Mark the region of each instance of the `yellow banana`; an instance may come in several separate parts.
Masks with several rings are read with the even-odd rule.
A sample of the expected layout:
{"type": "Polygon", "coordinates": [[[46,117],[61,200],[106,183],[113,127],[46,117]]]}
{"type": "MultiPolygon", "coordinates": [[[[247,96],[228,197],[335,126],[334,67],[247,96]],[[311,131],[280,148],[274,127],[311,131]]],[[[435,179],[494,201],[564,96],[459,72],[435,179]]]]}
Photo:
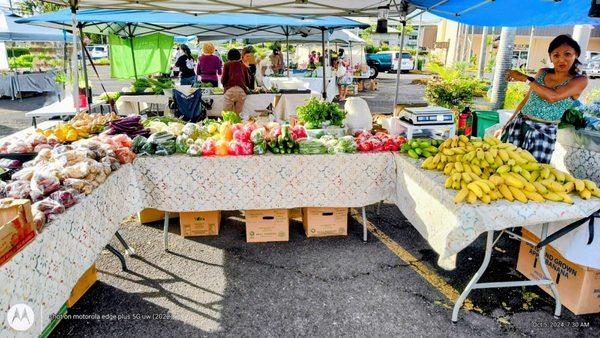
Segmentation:
{"type": "Polygon", "coordinates": [[[543,197],[548,200],[557,202],[561,202],[563,200],[561,196],[556,193],[552,192],[548,192],[547,194],[543,194],[543,197]]]}
{"type": "Polygon", "coordinates": [[[508,153],[510,158],[514,160],[518,164],[526,164],[528,161],[523,158],[515,151],[509,151],[508,153]]]}
{"type": "Polygon", "coordinates": [[[482,160],[484,159],[485,155],[484,156],[484,151],[482,149],[478,149],[476,153],[477,159],[481,161],[482,160]]]}
{"type": "Polygon", "coordinates": [[[582,199],[587,200],[591,198],[591,191],[586,189],[580,192],[579,191],[579,195],[582,199]]]}
{"type": "Polygon", "coordinates": [[[504,180],[498,175],[494,174],[489,177],[489,181],[490,181],[496,185],[497,186],[504,183],[504,180]]]}
{"type": "Polygon", "coordinates": [[[545,167],[541,170],[540,174],[540,178],[544,179],[548,179],[550,175],[550,171],[548,167],[545,167]]]}
{"type": "Polygon", "coordinates": [[[463,188],[455,195],[454,202],[457,204],[462,202],[468,196],[469,192],[469,190],[465,188],[463,188]]]}
{"type": "Polygon", "coordinates": [[[470,165],[468,163],[464,163],[466,164],[463,164],[463,169],[465,173],[472,173],[472,169],[470,165]]]}
{"type": "Polygon", "coordinates": [[[461,173],[456,173],[452,174],[452,180],[455,182],[460,182],[462,175],[461,177],[461,173]]]}
{"type": "Polygon", "coordinates": [[[532,183],[538,180],[540,173],[540,171],[538,170],[534,171],[531,172],[530,182],[532,182],[532,183]]]}
{"type": "Polygon", "coordinates": [[[467,198],[467,202],[470,204],[472,204],[476,202],[477,200],[477,195],[472,191],[470,189],[467,198]]]}
{"type": "Polygon", "coordinates": [[[498,154],[504,163],[508,162],[510,158],[507,151],[504,149],[499,149],[498,152],[498,154]]]}
{"type": "Polygon", "coordinates": [[[460,188],[462,189],[466,189],[467,188],[467,184],[466,182],[461,180],[460,184],[460,188]]]}
{"type": "Polygon", "coordinates": [[[533,155],[528,151],[524,149],[521,149],[521,150],[519,153],[520,156],[529,162],[537,163],[537,161],[533,155]]]}
{"type": "Polygon", "coordinates": [[[575,182],[575,178],[571,175],[569,173],[565,173],[565,178],[567,182],[575,182]]]}
{"type": "Polygon", "coordinates": [[[576,179],[574,183],[575,185],[575,189],[579,192],[583,191],[586,187],[584,182],[582,180],[576,179]]]}
{"type": "Polygon", "coordinates": [[[528,199],[535,202],[543,202],[545,201],[544,197],[540,194],[536,192],[526,191],[527,190],[523,191],[523,192],[528,199]]]}
{"type": "Polygon", "coordinates": [[[511,175],[507,174],[501,174],[501,176],[503,179],[505,184],[509,186],[516,187],[514,188],[522,189],[524,186],[523,182],[522,182],[511,175]]]}
{"type": "MultiPolygon", "coordinates": [[[[481,176],[482,172],[480,168],[481,167],[476,166],[472,164],[470,166],[473,173],[474,173],[479,176],[480,174],[481,176]]],[[[465,166],[467,165],[466,163],[465,166]]]]}
{"type": "Polygon", "coordinates": [[[600,189],[597,188],[593,190],[592,189],[591,194],[595,197],[600,198],[600,189]]]}
{"type": "Polygon", "coordinates": [[[494,158],[494,162],[498,168],[499,167],[502,166],[504,162],[502,160],[499,155],[496,155],[494,158]]]}
{"type": "Polygon", "coordinates": [[[483,192],[479,185],[478,185],[474,182],[471,183],[466,186],[479,198],[480,198],[483,196],[483,192]]]}
{"type": "Polygon", "coordinates": [[[452,163],[447,163],[445,167],[443,172],[444,172],[445,175],[450,175],[451,172],[454,168],[454,164],[452,163]]]}
{"type": "Polygon", "coordinates": [[[523,169],[530,171],[535,171],[540,170],[540,166],[539,163],[531,162],[530,162],[523,165],[522,166],[523,169]]]}
{"type": "Polygon", "coordinates": [[[452,188],[452,185],[454,181],[453,181],[452,177],[448,177],[445,182],[445,188],[448,189],[452,188]]]}
{"type": "Polygon", "coordinates": [[[554,169],[553,168],[552,172],[555,176],[556,177],[556,181],[560,182],[564,182],[565,180],[565,175],[561,171],[554,169]]]}
{"type": "Polygon", "coordinates": [[[511,202],[514,201],[514,197],[510,190],[508,186],[504,184],[503,184],[499,186],[499,191],[505,199],[511,202]]]}
{"type": "Polygon", "coordinates": [[[524,183],[524,187],[523,190],[526,190],[530,192],[536,192],[537,190],[533,184],[529,182],[525,182],[527,183],[524,183]]]}
{"type": "Polygon", "coordinates": [[[456,155],[464,155],[465,153],[464,149],[460,148],[454,148],[452,149],[455,156],[456,155]]]}
{"type": "Polygon", "coordinates": [[[593,181],[589,180],[585,179],[587,180],[583,180],[587,189],[589,190],[593,190],[597,188],[596,184],[593,181]]]}
{"type": "Polygon", "coordinates": [[[570,196],[566,193],[564,192],[560,192],[562,193],[556,193],[562,198],[562,202],[569,203],[567,204],[572,204],[574,203],[570,196]]]}
{"type": "Polygon", "coordinates": [[[563,185],[565,191],[568,193],[573,192],[571,191],[575,190],[575,183],[573,182],[568,182],[563,185]]]}
{"type": "Polygon", "coordinates": [[[498,153],[498,149],[496,148],[491,148],[489,151],[489,152],[491,155],[491,156],[495,158],[496,156],[497,158],[498,153]]]}
{"type": "Polygon", "coordinates": [[[473,183],[477,184],[480,188],[485,194],[489,194],[489,193],[491,190],[490,186],[487,185],[484,181],[485,180],[480,180],[473,182],[473,183]]]}
{"type": "Polygon", "coordinates": [[[464,169],[462,165],[463,164],[459,162],[455,162],[454,165],[456,171],[461,173],[465,170],[464,169]]]}
{"type": "Polygon", "coordinates": [[[509,189],[513,195],[516,200],[523,203],[527,203],[528,200],[526,196],[523,191],[515,187],[509,186],[508,187],[509,189]]]}
{"type": "Polygon", "coordinates": [[[446,148],[445,147],[442,151],[443,154],[447,156],[451,156],[455,154],[454,153],[453,150],[446,148]]]}
{"type": "Polygon", "coordinates": [[[491,154],[490,152],[485,152],[484,155],[485,160],[491,165],[491,164],[495,164],[494,158],[491,154]]]}
{"type": "Polygon", "coordinates": [[[538,192],[543,195],[547,193],[548,193],[548,189],[542,184],[539,182],[533,182],[532,184],[534,185],[537,191],[538,192]]]}
{"type": "Polygon", "coordinates": [[[480,167],[480,161],[476,158],[474,158],[474,159],[470,161],[472,165],[474,165],[480,167]]]}
{"type": "Polygon", "coordinates": [[[463,181],[464,181],[468,184],[472,182],[473,181],[471,177],[468,173],[464,172],[466,173],[462,173],[462,177],[463,181]]]}
{"type": "Polygon", "coordinates": [[[531,182],[531,175],[528,171],[523,169],[520,173],[520,175],[524,178],[529,182],[531,182]]]}
{"type": "Polygon", "coordinates": [[[439,171],[443,171],[444,167],[445,167],[444,163],[440,162],[439,164],[438,162],[436,169],[439,171]]]}
{"type": "Polygon", "coordinates": [[[469,141],[468,137],[464,135],[460,135],[459,137],[459,141],[461,141],[465,143],[468,143],[469,141]]]}
{"type": "Polygon", "coordinates": [[[481,197],[481,201],[486,204],[490,204],[491,202],[491,198],[489,194],[485,194],[481,197]]]}
{"type": "Polygon", "coordinates": [[[500,174],[507,173],[511,170],[510,166],[506,165],[504,165],[497,168],[496,172],[500,174]]]}

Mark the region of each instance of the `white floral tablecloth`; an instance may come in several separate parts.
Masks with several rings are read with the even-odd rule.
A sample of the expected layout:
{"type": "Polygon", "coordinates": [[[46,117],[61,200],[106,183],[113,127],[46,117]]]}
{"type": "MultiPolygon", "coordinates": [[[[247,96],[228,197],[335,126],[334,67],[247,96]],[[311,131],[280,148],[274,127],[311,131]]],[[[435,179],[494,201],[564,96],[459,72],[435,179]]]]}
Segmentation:
{"type": "Polygon", "coordinates": [[[33,329],[15,336],[37,336],[50,321],[48,316],[56,312],[67,299],[73,286],[81,275],[95,260],[117,230],[122,220],[146,207],[170,211],[233,210],[246,209],[289,208],[306,206],[343,207],[359,207],[385,200],[392,200],[440,256],[438,263],[444,268],[452,269],[455,265],[456,254],[473,242],[482,232],[521,226],[531,226],[545,222],[573,221],[587,216],[600,208],[600,200],[584,201],[576,197],[574,206],[558,203],[530,203],[526,205],[502,201],[489,205],[454,205],[454,191],[444,189],[444,177],[441,173],[419,169],[421,164],[401,154],[384,153],[321,155],[273,155],[242,157],[190,157],[181,155],[165,157],[141,157],[112,174],[105,183],[79,203],[51,222],[33,242],[0,268],[0,309],[1,316],[0,337],[13,337],[16,332],[8,328],[5,315],[10,306],[19,303],[27,303],[34,310],[36,321],[33,329]]]}
{"type": "Polygon", "coordinates": [[[68,298],[72,288],[85,270],[94,263],[97,257],[116,232],[122,220],[146,207],[175,211],[229,210],[249,209],[286,208],[306,206],[338,206],[359,207],[391,198],[395,191],[395,165],[392,153],[365,154],[314,155],[310,156],[291,155],[283,156],[272,155],[243,157],[196,157],[180,156],[139,158],[110,175],[106,182],[83,200],[49,223],[35,240],[0,268],[0,337],[37,337],[50,321],[48,316],[58,311],[68,298]],[[35,326],[26,332],[15,332],[7,326],[6,313],[11,306],[20,303],[28,304],[35,313],[35,326]]]}
{"type": "MultiPolygon", "coordinates": [[[[561,222],[565,225],[590,215],[600,208],[600,199],[583,200],[573,195],[574,205],[553,202],[520,204],[506,201],[497,201],[489,205],[470,205],[465,203],[458,205],[453,202],[456,191],[444,189],[445,176],[439,172],[420,169],[420,163],[400,154],[393,154],[396,160],[397,174],[396,186],[397,192],[394,202],[403,214],[428,242],[439,255],[438,265],[446,269],[455,269],[456,254],[465,248],[481,234],[490,230],[500,230],[514,227],[533,226],[548,222],[561,222]]],[[[588,231],[586,227],[581,227],[576,231],[588,231]]],[[[562,252],[561,247],[556,248],[562,252]]]]}

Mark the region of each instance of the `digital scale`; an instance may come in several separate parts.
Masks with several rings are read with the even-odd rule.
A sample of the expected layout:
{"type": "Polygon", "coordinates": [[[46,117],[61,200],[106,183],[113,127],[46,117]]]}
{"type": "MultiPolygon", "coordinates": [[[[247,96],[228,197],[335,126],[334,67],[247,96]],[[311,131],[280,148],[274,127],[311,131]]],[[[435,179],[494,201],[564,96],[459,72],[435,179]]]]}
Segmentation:
{"type": "Polygon", "coordinates": [[[434,106],[427,107],[407,107],[401,112],[399,117],[403,120],[415,125],[441,125],[454,124],[454,115],[452,110],[446,108],[434,106]]]}

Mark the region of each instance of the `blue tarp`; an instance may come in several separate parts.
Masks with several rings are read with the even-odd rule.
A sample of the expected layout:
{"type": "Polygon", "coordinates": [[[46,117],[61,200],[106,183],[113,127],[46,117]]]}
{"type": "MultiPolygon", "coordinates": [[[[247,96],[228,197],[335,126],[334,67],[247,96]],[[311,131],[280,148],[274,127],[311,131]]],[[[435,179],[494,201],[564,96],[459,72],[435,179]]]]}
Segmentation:
{"type": "MultiPolygon", "coordinates": [[[[132,35],[142,35],[158,31],[172,35],[208,37],[215,36],[224,36],[235,37],[258,31],[262,31],[272,35],[284,35],[286,31],[292,34],[302,29],[314,29],[322,27],[328,29],[351,28],[357,27],[366,28],[368,25],[342,17],[321,17],[317,18],[305,17],[300,18],[296,17],[270,15],[237,13],[192,15],[179,13],[143,10],[86,9],[77,12],[77,20],[85,26],[84,31],[93,33],[106,34],[111,33],[122,36],[130,35],[128,24],[131,24],[132,35]]],[[[71,24],[71,14],[68,9],[17,20],[21,23],[29,23],[49,27],[69,29],[71,24]]]]}
{"type": "Polygon", "coordinates": [[[6,23],[6,28],[3,23],[0,26],[0,41],[36,41],[49,42],[64,41],[71,42],[71,34],[67,34],[65,38],[63,31],[58,29],[51,29],[33,26],[31,25],[16,23],[21,17],[9,12],[1,12],[0,15],[5,17],[6,23]]]}
{"type": "Polygon", "coordinates": [[[409,0],[410,3],[418,8],[425,9],[438,16],[470,25],[481,26],[500,26],[509,27],[532,26],[554,26],[584,24],[600,25],[600,18],[588,18],[591,0],[562,0],[556,2],[552,0],[507,0],[489,1],[481,0],[451,0],[431,9],[441,0],[409,0]]]}

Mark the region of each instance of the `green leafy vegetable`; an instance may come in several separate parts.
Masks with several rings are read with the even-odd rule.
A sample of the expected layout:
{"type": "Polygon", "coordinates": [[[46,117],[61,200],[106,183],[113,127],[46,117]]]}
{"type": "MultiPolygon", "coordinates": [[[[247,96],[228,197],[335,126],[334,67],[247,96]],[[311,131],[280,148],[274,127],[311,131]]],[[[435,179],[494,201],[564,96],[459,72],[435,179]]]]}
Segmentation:
{"type": "Polygon", "coordinates": [[[343,121],[346,115],[346,113],[341,109],[337,103],[332,103],[312,97],[312,98],[308,100],[307,104],[298,108],[297,110],[299,121],[304,123],[305,127],[308,129],[319,129],[324,125],[343,126],[343,121]]]}
{"type": "Polygon", "coordinates": [[[230,111],[223,111],[222,114],[223,121],[226,121],[232,123],[232,124],[241,123],[242,121],[238,114],[234,112],[230,111]]]}

